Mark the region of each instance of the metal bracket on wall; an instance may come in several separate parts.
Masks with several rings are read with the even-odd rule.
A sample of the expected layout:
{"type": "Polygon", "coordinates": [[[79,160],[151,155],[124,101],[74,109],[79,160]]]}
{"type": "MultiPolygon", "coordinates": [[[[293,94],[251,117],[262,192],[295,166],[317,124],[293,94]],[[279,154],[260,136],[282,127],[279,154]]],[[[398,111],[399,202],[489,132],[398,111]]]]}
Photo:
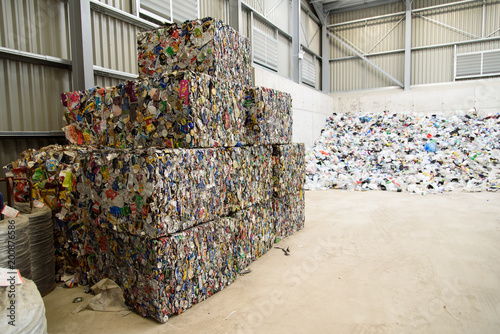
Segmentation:
{"type": "Polygon", "coordinates": [[[334,34],[328,31],[328,35],[334,39],[345,47],[352,52],[358,57],[374,68],[382,74],[402,88],[404,88],[404,85],[398,80],[381,68],[377,65],[375,64],[358,51],[340,38],[334,34]]]}

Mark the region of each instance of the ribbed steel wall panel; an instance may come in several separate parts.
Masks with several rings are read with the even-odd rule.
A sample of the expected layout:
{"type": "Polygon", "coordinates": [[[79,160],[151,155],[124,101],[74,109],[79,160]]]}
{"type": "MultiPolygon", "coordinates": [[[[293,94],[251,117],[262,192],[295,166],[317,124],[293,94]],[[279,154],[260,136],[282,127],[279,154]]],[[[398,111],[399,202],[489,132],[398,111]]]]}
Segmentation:
{"type": "Polygon", "coordinates": [[[199,0],[200,10],[200,17],[210,17],[221,20],[226,23],[230,22],[228,16],[227,0],[199,0]]]}
{"type": "MultiPolygon", "coordinates": [[[[483,36],[483,2],[480,1],[414,13],[412,20],[412,48],[421,47],[472,40],[476,37],[489,37],[500,36],[500,31],[489,35],[500,27],[500,0],[487,0],[484,22],[485,32],[483,36]],[[439,22],[433,22],[420,16],[426,17],[439,22]]],[[[419,50],[412,50],[411,85],[447,82],[453,81],[454,63],[454,46],[449,46],[419,50]]],[[[363,71],[364,65],[360,59],[347,59],[342,61],[335,61],[330,63],[330,85],[334,91],[356,90],[377,87],[392,86],[395,84],[381,75],[365,75],[363,71]]],[[[361,53],[366,53],[387,33],[403,15],[351,24],[334,28],[334,32],[346,41],[353,43],[361,53]]],[[[403,12],[406,8],[403,2],[357,11],[342,13],[330,16],[330,23],[337,23],[393,13],[403,12]]],[[[385,52],[404,49],[405,22],[404,18],[370,53],[385,52]]],[[[399,80],[403,82],[404,53],[399,52],[391,55],[394,61],[381,64],[375,63],[399,80]]],[[[456,46],[458,53],[496,49],[500,48],[500,41],[486,41],[484,42],[456,46]]],[[[353,53],[330,38],[330,58],[352,57],[353,53]]],[[[414,0],[412,9],[426,8],[432,6],[452,3],[459,0],[414,0]]],[[[373,61],[380,56],[368,58],[373,61]]]]}
{"type": "Polygon", "coordinates": [[[174,1],[173,4],[174,21],[181,23],[187,20],[197,19],[199,15],[198,0],[188,0],[190,1],[183,0],[180,1],[174,1]]]}
{"type": "MultiPolygon", "coordinates": [[[[352,25],[339,27],[334,29],[332,33],[336,35],[360,52],[364,52],[366,44],[366,39],[365,41],[366,33],[365,23],[357,23],[352,25]]],[[[353,54],[352,52],[334,40],[330,39],[330,54],[332,58],[338,58],[352,56],[353,54]]]]}
{"type": "Polygon", "coordinates": [[[420,50],[412,52],[412,64],[411,83],[412,85],[437,83],[453,81],[454,64],[453,47],[444,47],[432,49],[420,50]]]}
{"type": "Polygon", "coordinates": [[[251,36],[249,34],[249,15],[250,15],[248,11],[243,10],[242,13],[242,19],[240,23],[240,33],[245,36],[247,37],[251,36]]]}
{"type": "Polygon", "coordinates": [[[390,13],[400,12],[405,10],[405,6],[404,1],[400,1],[402,2],[398,2],[381,6],[373,7],[365,9],[331,15],[329,17],[329,23],[332,24],[354,20],[362,19],[364,18],[376,16],[383,15],[390,13]]]}
{"type": "Polygon", "coordinates": [[[301,22],[300,37],[301,43],[316,53],[316,54],[321,55],[321,28],[313,19],[308,16],[306,12],[302,10],[301,13],[301,22]]]}
{"type": "Polygon", "coordinates": [[[21,62],[4,59],[0,59],[0,75],[4,80],[4,84],[0,86],[0,98],[2,102],[0,109],[1,120],[0,131],[43,131],[60,130],[63,125],[63,111],[60,100],[60,94],[71,89],[71,72],[68,70],[21,62]]]}
{"type": "MultiPolygon", "coordinates": [[[[404,20],[400,21],[402,17],[397,15],[397,17],[387,18],[374,21],[369,21],[365,23],[357,23],[346,26],[337,27],[332,31],[351,45],[353,44],[357,50],[363,53],[373,53],[387,51],[404,48],[404,35],[405,29],[404,20]]],[[[331,56],[334,58],[344,57],[353,55],[353,53],[344,47],[339,47],[334,44],[331,47],[331,56]]]]}
{"type": "Polygon", "coordinates": [[[480,1],[468,4],[427,11],[414,15],[412,23],[412,46],[423,46],[462,41],[481,37],[482,23],[482,6],[480,1]],[[450,26],[446,27],[435,22],[433,22],[418,15],[419,14],[423,16],[450,26]],[[451,28],[450,27],[456,28],[473,35],[467,34],[451,28]]]}
{"type": "Polygon", "coordinates": [[[262,15],[268,20],[284,31],[290,34],[291,10],[290,4],[289,0],[248,0],[243,2],[247,4],[251,7],[256,11],[262,15]]]}
{"type": "Polygon", "coordinates": [[[493,41],[478,43],[459,45],[457,47],[457,54],[464,53],[480,51],[484,51],[491,50],[500,49],[500,40],[495,40],[497,41],[493,41]]]}
{"type": "Polygon", "coordinates": [[[98,0],[98,1],[116,8],[129,13],[131,14],[132,12],[132,0],[98,0]]]}
{"type": "MultiPolygon", "coordinates": [[[[350,59],[332,62],[330,65],[331,73],[333,67],[333,76],[331,76],[331,89],[334,91],[343,91],[378,88],[397,85],[384,75],[362,60],[358,59],[350,59]]],[[[370,61],[382,68],[391,68],[387,72],[401,82],[404,78],[404,54],[390,54],[370,57],[370,61]]]]}
{"type": "Polygon", "coordinates": [[[122,83],[126,82],[126,80],[96,75],[95,74],[94,79],[95,85],[101,87],[109,87],[118,85],[122,83]]]}
{"type": "Polygon", "coordinates": [[[32,0],[28,1],[10,0],[2,0],[0,3],[0,46],[23,51],[67,59],[70,59],[70,53],[68,7],[68,1],[46,0],[32,0]]]}
{"type": "Polygon", "coordinates": [[[96,11],[92,11],[92,26],[94,54],[94,64],[102,67],[136,74],[138,73],[137,60],[137,56],[136,35],[138,31],[138,27],[96,11]]]}
{"type": "MultiPolygon", "coordinates": [[[[486,4],[485,21],[485,27],[486,25],[485,34],[487,36],[489,35],[499,28],[500,28],[500,1],[496,0],[487,0],[486,4]]],[[[500,36],[500,29],[493,34],[492,33],[491,37],[500,36]]]]}
{"type": "MultiPolygon", "coordinates": [[[[448,4],[456,2],[461,0],[413,0],[412,5],[412,9],[420,9],[439,5],[448,4]]],[[[481,2],[483,1],[479,0],[477,0],[481,2]]]]}

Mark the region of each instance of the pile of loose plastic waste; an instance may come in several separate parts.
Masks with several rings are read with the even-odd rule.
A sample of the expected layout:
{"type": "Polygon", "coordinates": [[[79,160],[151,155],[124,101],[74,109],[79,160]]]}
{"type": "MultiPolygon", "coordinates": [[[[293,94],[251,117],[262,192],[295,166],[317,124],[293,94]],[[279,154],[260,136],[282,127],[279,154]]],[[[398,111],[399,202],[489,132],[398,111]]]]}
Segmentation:
{"type": "Polygon", "coordinates": [[[306,153],[306,189],[312,190],[327,189],[366,190],[380,190],[417,193],[421,194],[454,191],[497,191],[500,187],[500,114],[486,115],[477,111],[459,112],[448,115],[420,115],[406,112],[396,113],[386,111],[385,113],[347,114],[336,113],[329,117],[320,137],[306,153]]]}

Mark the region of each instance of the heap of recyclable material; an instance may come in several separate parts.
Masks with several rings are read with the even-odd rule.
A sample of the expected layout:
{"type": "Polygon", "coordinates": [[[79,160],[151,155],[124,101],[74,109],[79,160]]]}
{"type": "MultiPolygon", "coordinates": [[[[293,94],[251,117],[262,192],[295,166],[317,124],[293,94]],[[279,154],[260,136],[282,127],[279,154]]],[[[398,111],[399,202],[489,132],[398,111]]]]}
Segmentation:
{"type": "Polygon", "coordinates": [[[500,186],[500,114],[486,115],[474,110],[444,115],[421,115],[410,113],[396,113],[390,112],[357,114],[345,113],[335,113],[327,119],[326,125],[320,137],[306,153],[306,189],[383,190],[424,194],[457,191],[497,191],[500,186]]]}

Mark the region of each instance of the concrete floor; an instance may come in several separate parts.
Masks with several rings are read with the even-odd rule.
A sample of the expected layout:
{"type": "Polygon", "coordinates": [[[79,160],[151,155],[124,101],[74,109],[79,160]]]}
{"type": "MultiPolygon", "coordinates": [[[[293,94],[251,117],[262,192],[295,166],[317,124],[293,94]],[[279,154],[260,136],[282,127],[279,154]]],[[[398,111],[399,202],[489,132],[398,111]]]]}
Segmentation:
{"type": "Polygon", "coordinates": [[[500,193],[463,193],[421,196],[403,193],[371,192],[319,191],[306,193],[306,220],[305,229],[282,241],[279,246],[290,247],[291,255],[286,257],[280,249],[273,249],[251,265],[251,273],[240,277],[228,288],[163,324],[141,317],[134,313],[121,317],[113,313],[83,311],[78,314],[70,314],[78,306],[71,301],[78,296],[87,297],[80,288],[66,289],[58,288],[44,298],[49,333],[294,333],[500,333],[500,193]]]}

